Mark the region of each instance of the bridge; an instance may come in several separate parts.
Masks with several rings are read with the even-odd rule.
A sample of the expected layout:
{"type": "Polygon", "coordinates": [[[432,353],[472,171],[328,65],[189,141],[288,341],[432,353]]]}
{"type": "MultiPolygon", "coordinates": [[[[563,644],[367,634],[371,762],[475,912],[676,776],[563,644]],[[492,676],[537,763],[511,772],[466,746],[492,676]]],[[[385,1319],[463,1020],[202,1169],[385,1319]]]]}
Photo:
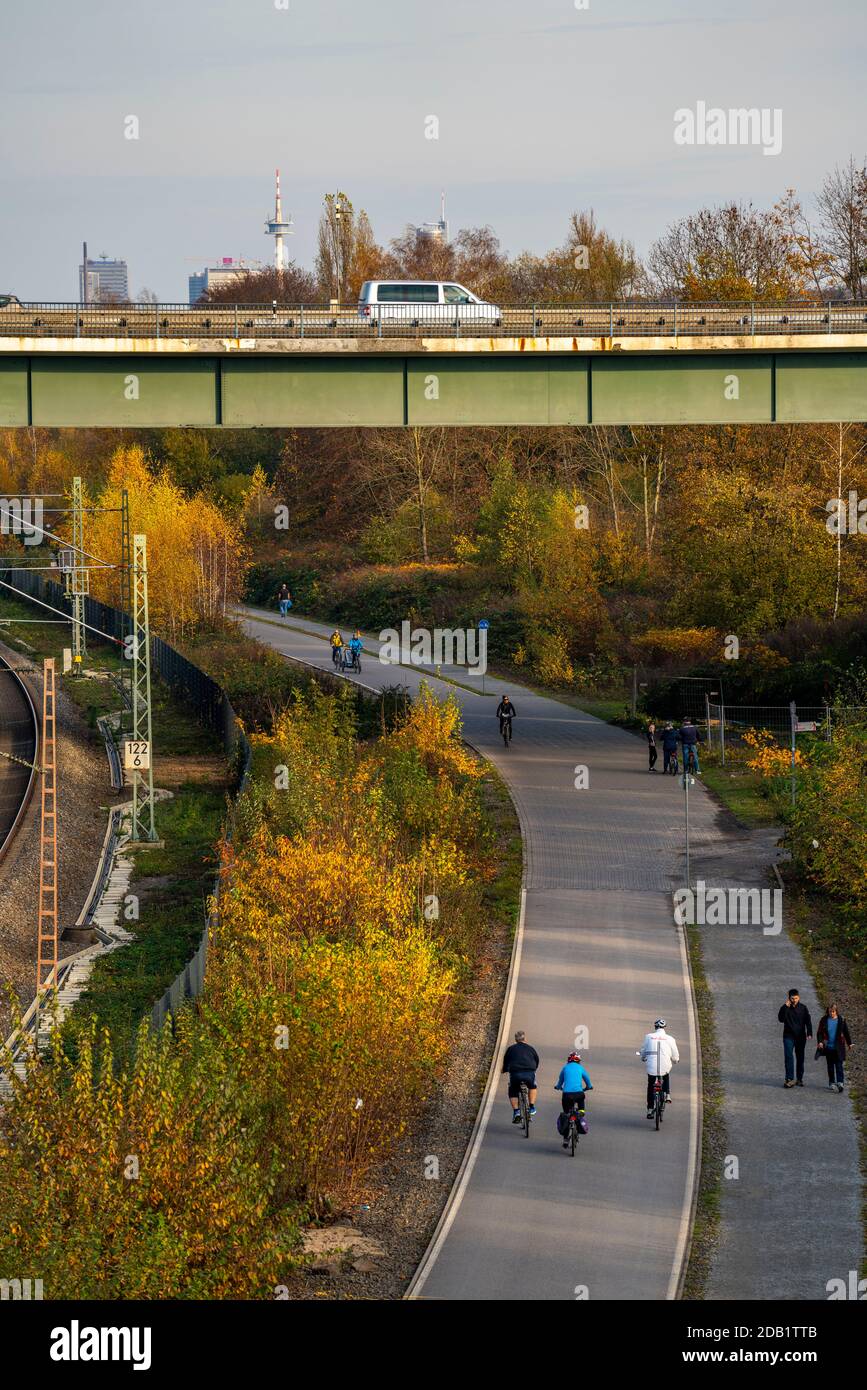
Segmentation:
{"type": "Polygon", "coordinates": [[[213,427],[339,426],[740,424],[867,420],[867,304],[590,305],[496,309],[496,317],[451,316],[449,306],[389,306],[398,316],[366,322],[354,308],[229,305],[197,307],[145,304],[81,306],[13,303],[0,310],[0,426],[213,427]]]}

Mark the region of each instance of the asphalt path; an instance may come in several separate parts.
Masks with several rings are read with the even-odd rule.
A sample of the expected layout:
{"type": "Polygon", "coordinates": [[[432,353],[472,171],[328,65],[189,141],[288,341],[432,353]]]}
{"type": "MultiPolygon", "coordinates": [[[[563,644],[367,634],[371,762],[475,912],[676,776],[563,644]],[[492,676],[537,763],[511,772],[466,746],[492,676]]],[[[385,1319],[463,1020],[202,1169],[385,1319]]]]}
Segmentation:
{"type": "MultiPolygon", "coordinates": [[[[675,1297],[685,1254],[699,1138],[695,1027],[684,945],[673,918],[671,893],[683,880],[684,794],[676,779],[646,772],[646,753],[640,740],[568,705],[487,676],[483,696],[479,676],[445,667],[461,687],[424,670],[379,663],[377,639],[367,636],[360,683],[374,689],[405,683],[412,694],[424,679],[439,693],[451,692],[461,701],[465,738],[496,765],[508,784],[521,822],[525,859],[525,899],[504,1016],[504,1037],[521,1028],[540,1054],[538,1114],[528,1141],[512,1123],[503,1079],[492,1077],[468,1155],[431,1248],[416,1277],[411,1296],[428,1299],[655,1300],[675,1297]],[[635,1053],[658,1015],[666,1017],[682,1056],[673,1076],[673,1100],[660,1133],[645,1117],[645,1070],[635,1053]],[[553,1084],[577,1036],[594,1089],[587,1099],[590,1131],[574,1159],[562,1149],[554,1124],[561,1104],[553,1084]],[[501,693],[509,692],[517,711],[512,746],[504,748],[494,714],[501,693]]],[[[331,670],[326,626],[292,616],[284,623],[277,616],[246,608],[244,626],[250,634],[289,656],[331,670]]],[[[713,841],[715,812],[708,797],[692,797],[690,817],[695,845],[713,841]]]]}

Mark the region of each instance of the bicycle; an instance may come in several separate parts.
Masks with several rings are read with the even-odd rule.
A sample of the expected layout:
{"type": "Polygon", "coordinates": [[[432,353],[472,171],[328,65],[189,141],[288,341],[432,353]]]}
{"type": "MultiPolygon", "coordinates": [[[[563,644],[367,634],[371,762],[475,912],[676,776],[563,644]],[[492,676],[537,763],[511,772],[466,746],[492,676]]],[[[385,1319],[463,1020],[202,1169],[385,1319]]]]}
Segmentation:
{"type": "Polygon", "coordinates": [[[579,1141],[581,1132],[579,1126],[579,1119],[580,1111],[578,1102],[574,1102],[568,1114],[568,1126],[566,1138],[571,1151],[571,1156],[574,1157],[579,1141]]]}
{"type": "Polygon", "coordinates": [[[341,664],[343,647],[338,645],[332,644],[332,661],[335,668],[339,668],[341,664]]]}
{"type": "Polygon", "coordinates": [[[527,1083],[522,1081],[519,1088],[519,1109],[521,1116],[522,1127],[525,1138],[529,1138],[531,1119],[529,1093],[529,1089],[527,1083]]]}
{"type": "Polygon", "coordinates": [[[664,1116],[666,1101],[664,1087],[664,1081],[662,1076],[657,1075],[654,1080],[654,1113],[655,1129],[658,1131],[662,1123],[664,1116]]]}
{"type": "Polygon", "coordinates": [[[504,741],[504,745],[508,747],[511,741],[512,735],[512,715],[501,716],[500,723],[500,730],[504,741]]]}

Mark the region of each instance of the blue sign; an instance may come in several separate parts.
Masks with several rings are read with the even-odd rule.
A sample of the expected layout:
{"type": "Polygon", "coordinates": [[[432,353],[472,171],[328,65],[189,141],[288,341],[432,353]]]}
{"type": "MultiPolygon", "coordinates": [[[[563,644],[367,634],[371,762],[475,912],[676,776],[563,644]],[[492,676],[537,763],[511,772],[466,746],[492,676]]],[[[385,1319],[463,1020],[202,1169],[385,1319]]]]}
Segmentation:
{"type": "Polygon", "coordinates": [[[487,630],[489,627],[489,621],[484,619],[479,621],[478,626],[479,630],[487,630]]]}

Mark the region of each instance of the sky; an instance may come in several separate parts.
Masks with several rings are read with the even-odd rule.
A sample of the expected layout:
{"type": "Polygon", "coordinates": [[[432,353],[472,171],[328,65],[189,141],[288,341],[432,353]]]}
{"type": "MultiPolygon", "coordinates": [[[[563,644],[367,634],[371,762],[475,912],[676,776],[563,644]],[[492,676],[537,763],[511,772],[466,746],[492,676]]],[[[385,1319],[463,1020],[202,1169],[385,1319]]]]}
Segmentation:
{"type": "Polygon", "coordinates": [[[81,246],[128,260],[132,294],[147,286],[165,302],[186,302],[188,274],[226,255],[273,261],[263,222],[273,211],[274,168],[280,166],[284,205],[295,221],[288,254],[311,266],[322,195],[339,188],[368,213],[381,243],[438,213],[443,188],[451,230],[490,223],[506,250],[542,252],[563,241],[570,212],[592,207],[607,231],[631,239],[643,254],[672,221],[701,206],[740,198],[766,208],[794,186],[808,208],[827,171],[866,150],[867,3],[855,0],[588,0],[466,0],[0,0],[0,289],[28,300],[76,300],[81,246]],[[676,145],[674,112],[701,102],[718,107],[756,107],[782,111],[782,152],[768,156],[757,146],[676,145]],[[138,122],[138,139],[126,139],[132,115],[138,122]],[[438,120],[438,139],[427,139],[432,115],[438,120]]]}

